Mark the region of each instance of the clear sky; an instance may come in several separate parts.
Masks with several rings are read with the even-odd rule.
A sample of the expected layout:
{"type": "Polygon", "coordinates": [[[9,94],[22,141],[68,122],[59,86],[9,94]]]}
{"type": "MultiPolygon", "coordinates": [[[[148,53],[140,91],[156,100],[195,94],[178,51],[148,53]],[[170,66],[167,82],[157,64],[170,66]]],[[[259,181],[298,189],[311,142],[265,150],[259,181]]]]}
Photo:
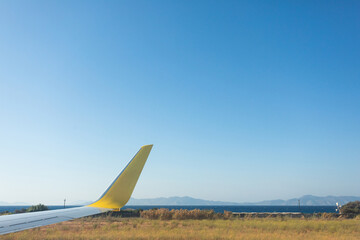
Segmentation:
{"type": "Polygon", "coordinates": [[[143,144],[155,144],[133,195],[136,198],[187,196],[206,199],[238,202],[297,197],[307,194],[324,195],[360,195],[360,1],[75,1],[25,1],[1,0],[0,8],[0,201],[54,204],[61,204],[65,196],[69,202],[96,200],[143,144]]]}

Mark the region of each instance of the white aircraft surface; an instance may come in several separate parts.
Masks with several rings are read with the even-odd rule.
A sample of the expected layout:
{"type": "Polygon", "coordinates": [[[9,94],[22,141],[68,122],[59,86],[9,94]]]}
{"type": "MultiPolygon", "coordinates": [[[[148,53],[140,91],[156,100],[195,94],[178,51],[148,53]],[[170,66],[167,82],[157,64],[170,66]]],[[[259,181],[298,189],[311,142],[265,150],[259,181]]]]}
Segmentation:
{"type": "Polygon", "coordinates": [[[139,177],[150,152],[152,148],[152,145],[146,145],[141,148],[133,158],[103,194],[97,201],[87,206],[65,209],[16,214],[0,216],[0,235],[52,224],[101,213],[117,210],[124,206],[130,198],[139,177]]]}

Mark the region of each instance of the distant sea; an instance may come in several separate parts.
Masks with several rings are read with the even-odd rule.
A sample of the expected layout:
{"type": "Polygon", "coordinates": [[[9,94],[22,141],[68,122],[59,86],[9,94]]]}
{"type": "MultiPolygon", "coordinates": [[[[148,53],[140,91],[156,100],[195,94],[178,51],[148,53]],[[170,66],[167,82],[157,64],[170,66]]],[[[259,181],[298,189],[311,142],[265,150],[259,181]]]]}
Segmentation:
{"type": "MultiPolygon", "coordinates": [[[[188,206],[190,205],[182,206],[178,206],[170,205],[172,206],[160,205],[152,205],[140,206],[142,205],[130,206],[131,205],[121,208],[124,209],[141,209],[146,210],[156,208],[179,209],[186,209],[190,210],[195,209],[199,209],[203,210],[208,209],[214,210],[216,212],[223,212],[224,210],[228,211],[237,212],[291,212],[314,213],[324,212],[331,213],[335,213],[336,207],[334,206],[300,206],[300,210],[298,206],[243,206],[239,205],[235,206],[213,206],[209,205],[203,206],[188,206]]],[[[13,212],[18,209],[27,208],[31,206],[0,206],[0,212],[8,211],[13,212]]],[[[52,206],[48,206],[50,210],[61,209],[65,208],[62,206],[52,206]]],[[[66,208],[78,207],[80,206],[66,206],[66,208]]]]}

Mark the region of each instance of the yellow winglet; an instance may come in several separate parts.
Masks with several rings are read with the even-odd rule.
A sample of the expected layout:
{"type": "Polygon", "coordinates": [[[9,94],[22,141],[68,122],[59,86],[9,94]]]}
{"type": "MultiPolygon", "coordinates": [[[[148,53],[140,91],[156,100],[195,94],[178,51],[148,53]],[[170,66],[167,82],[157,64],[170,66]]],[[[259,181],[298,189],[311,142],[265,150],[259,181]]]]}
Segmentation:
{"type": "Polygon", "coordinates": [[[151,150],[153,145],[146,145],[142,146],[138,152],[113,182],[98,200],[88,206],[92,207],[109,208],[120,208],[124,206],[129,200],[147,159],[151,150]]]}

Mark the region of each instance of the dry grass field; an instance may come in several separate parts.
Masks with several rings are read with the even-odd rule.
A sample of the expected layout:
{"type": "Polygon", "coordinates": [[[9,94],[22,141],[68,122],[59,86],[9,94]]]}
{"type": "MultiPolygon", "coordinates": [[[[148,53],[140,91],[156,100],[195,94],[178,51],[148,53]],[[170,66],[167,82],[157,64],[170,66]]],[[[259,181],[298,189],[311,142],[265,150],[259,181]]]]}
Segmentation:
{"type": "Polygon", "coordinates": [[[18,240],[61,239],[69,240],[76,239],[162,239],[242,239],[246,240],[257,239],[287,239],[295,240],[312,239],[320,240],[327,239],[341,239],[345,240],[360,239],[360,219],[286,219],[272,218],[234,219],[226,220],[222,219],[210,220],[153,220],[141,218],[118,218],[109,217],[85,218],[43,227],[5,235],[0,238],[6,240],[20,239],[18,240]]]}

